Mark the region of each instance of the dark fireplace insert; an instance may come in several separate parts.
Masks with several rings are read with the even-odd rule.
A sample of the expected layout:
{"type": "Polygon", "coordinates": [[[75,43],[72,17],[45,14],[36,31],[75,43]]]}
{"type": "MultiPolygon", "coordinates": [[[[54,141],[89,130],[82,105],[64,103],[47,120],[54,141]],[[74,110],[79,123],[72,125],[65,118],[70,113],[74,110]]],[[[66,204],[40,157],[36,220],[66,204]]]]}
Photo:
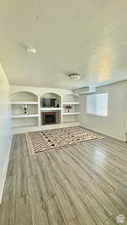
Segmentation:
{"type": "Polygon", "coordinates": [[[57,122],[57,112],[43,112],[42,115],[42,124],[56,124],[57,122]]]}

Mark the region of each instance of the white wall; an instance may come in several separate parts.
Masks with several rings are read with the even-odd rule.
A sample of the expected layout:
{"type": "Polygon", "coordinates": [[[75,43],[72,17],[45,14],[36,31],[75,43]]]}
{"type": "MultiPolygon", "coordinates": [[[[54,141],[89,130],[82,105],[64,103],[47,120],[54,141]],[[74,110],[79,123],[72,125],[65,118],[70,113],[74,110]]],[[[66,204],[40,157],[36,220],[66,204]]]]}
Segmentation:
{"type": "Polygon", "coordinates": [[[127,122],[127,81],[123,81],[125,82],[122,82],[103,87],[97,88],[97,93],[105,93],[105,92],[109,94],[108,114],[108,116],[107,117],[103,117],[92,115],[86,113],[86,97],[87,96],[83,95],[80,96],[81,106],[80,111],[81,109],[80,124],[89,129],[94,130],[96,131],[112,137],[125,141],[126,140],[127,122]]]}
{"type": "Polygon", "coordinates": [[[10,129],[10,123],[9,106],[9,85],[5,74],[1,65],[0,66],[0,203],[1,201],[2,193],[5,179],[6,177],[6,173],[8,162],[9,156],[9,152],[11,140],[10,129]]]}

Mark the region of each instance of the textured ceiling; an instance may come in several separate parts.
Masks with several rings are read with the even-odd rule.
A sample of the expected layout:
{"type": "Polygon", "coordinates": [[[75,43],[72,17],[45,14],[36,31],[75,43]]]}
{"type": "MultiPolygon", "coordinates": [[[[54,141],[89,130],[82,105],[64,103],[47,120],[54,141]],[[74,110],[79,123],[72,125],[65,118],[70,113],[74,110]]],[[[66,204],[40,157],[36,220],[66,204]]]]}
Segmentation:
{"type": "Polygon", "coordinates": [[[127,79],[127,0],[77,0],[49,0],[1,0],[0,7],[0,60],[3,65],[10,82],[10,83],[15,84],[34,86],[68,88],[66,89],[76,88],[93,84],[99,85],[103,83],[107,83],[118,80],[127,79]],[[81,74],[81,81],[72,81],[65,75],[69,72],[77,72],[81,74]],[[37,55],[32,55],[27,53],[24,48],[24,45],[35,47],[37,50],[37,55]]]}

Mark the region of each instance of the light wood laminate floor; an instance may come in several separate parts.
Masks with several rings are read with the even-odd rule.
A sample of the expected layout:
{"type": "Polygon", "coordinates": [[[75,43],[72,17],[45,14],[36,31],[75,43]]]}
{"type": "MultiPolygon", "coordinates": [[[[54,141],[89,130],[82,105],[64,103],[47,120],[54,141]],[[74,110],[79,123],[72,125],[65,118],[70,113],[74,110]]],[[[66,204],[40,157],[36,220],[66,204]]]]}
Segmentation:
{"type": "MultiPolygon", "coordinates": [[[[23,134],[14,136],[11,150],[6,182],[4,190],[3,200],[0,206],[0,225],[116,225],[116,216],[123,214],[127,217],[127,144],[107,137],[100,140],[94,140],[72,146],[68,146],[59,151],[52,151],[30,155],[27,148],[25,136],[23,134]]],[[[127,224],[127,219],[124,224],[127,224]]]]}

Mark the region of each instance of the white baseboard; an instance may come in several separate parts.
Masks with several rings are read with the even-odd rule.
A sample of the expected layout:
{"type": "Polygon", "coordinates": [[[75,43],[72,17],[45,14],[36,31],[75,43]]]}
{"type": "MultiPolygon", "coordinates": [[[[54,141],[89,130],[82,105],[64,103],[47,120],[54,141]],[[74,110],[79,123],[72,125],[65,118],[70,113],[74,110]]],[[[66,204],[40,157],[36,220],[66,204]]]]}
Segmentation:
{"type": "Polygon", "coordinates": [[[118,136],[112,135],[108,133],[95,128],[96,129],[91,129],[91,128],[87,126],[86,127],[84,123],[80,123],[80,126],[87,129],[92,131],[95,132],[99,133],[100,135],[104,135],[108,137],[116,139],[120,141],[125,142],[126,141],[125,138],[122,138],[118,136]]]}
{"type": "Polygon", "coordinates": [[[3,194],[4,186],[6,179],[7,172],[9,160],[9,157],[11,148],[12,140],[12,136],[10,136],[10,140],[8,152],[5,164],[3,170],[1,174],[0,181],[1,179],[0,192],[0,205],[2,202],[2,198],[3,194]]]}

